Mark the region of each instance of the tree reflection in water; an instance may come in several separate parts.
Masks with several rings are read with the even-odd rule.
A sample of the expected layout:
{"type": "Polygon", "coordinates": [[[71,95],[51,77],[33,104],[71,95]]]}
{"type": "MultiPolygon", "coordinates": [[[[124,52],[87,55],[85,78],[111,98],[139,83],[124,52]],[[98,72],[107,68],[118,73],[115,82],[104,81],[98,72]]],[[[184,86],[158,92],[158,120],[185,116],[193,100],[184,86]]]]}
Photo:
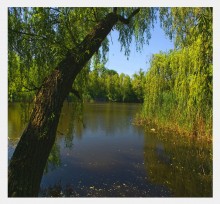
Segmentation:
{"type": "MultiPolygon", "coordinates": [[[[81,138],[84,125],[82,115],[83,115],[82,108],[82,103],[78,102],[73,102],[75,103],[68,103],[64,105],[62,111],[59,124],[58,127],[56,140],[58,140],[64,136],[65,146],[71,149],[73,145],[73,141],[74,137],[81,138]]],[[[49,155],[47,163],[45,167],[45,173],[47,173],[52,170],[56,168],[61,166],[60,153],[60,146],[59,142],[55,142],[51,151],[50,155],[49,155]]],[[[55,188],[57,188],[58,184],[57,185],[56,183],[55,188]]]]}
{"type": "MultiPolygon", "coordinates": [[[[46,165],[39,196],[46,197],[128,197],[167,197],[171,196],[178,197],[208,197],[212,196],[212,144],[203,142],[195,139],[185,138],[173,134],[161,134],[159,130],[153,131],[148,131],[153,127],[146,127],[145,134],[142,128],[134,127],[131,124],[131,119],[137,111],[137,105],[126,104],[90,104],[85,106],[84,115],[81,106],[71,103],[65,103],[63,109],[59,123],[56,140],[46,165]]],[[[23,104],[10,104],[9,113],[9,161],[22,131],[28,118],[29,111],[28,107],[23,104]]]]}
{"type": "MultiPolygon", "coordinates": [[[[74,136],[78,138],[82,138],[83,125],[82,114],[83,116],[82,109],[82,103],[78,102],[72,103],[66,103],[64,104],[58,127],[56,140],[57,140],[63,137],[65,138],[65,146],[72,149],[74,136]]],[[[32,107],[32,103],[10,103],[9,116],[9,128],[8,126],[9,134],[9,140],[10,144],[9,149],[9,159],[10,159],[19,139],[20,136],[29,120],[30,115],[32,107]]],[[[55,142],[52,149],[47,161],[45,168],[44,173],[47,173],[61,166],[60,153],[60,146],[58,142],[55,142]]]]}
{"type": "Polygon", "coordinates": [[[212,144],[207,142],[191,138],[187,138],[182,136],[169,133],[169,134],[160,133],[159,131],[155,132],[151,132],[149,127],[146,127],[145,139],[144,146],[144,150],[145,166],[148,176],[149,180],[153,183],[163,185],[168,187],[171,191],[174,197],[202,197],[200,196],[208,197],[212,196],[212,144]]]}

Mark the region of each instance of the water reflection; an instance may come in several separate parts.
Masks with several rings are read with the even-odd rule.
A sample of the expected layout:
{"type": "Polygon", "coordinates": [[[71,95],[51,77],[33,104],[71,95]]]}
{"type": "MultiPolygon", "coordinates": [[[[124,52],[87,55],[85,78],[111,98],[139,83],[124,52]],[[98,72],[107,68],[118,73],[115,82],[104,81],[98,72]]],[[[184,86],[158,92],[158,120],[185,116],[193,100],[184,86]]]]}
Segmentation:
{"type": "Polygon", "coordinates": [[[24,129],[27,123],[30,116],[31,106],[31,104],[25,103],[9,103],[8,116],[8,131],[10,142],[16,144],[20,137],[20,136],[24,129]]]}
{"type": "Polygon", "coordinates": [[[71,148],[73,144],[73,138],[76,137],[79,139],[82,138],[84,126],[83,115],[83,107],[81,103],[74,102],[76,103],[64,103],[61,114],[57,131],[57,134],[58,138],[61,137],[65,137],[66,147],[67,147],[71,148]]]}
{"type": "Polygon", "coordinates": [[[61,166],[60,151],[60,145],[59,147],[58,143],[55,143],[52,148],[52,149],[48,158],[48,160],[45,167],[44,172],[45,173],[49,173],[51,171],[55,170],[56,168],[61,166]]]}
{"type": "Polygon", "coordinates": [[[182,137],[178,135],[173,134],[169,134],[155,133],[149,131],[149,128],[147,128],[145,136],[144,148],[145,166],[150,181],[156,184],[164,185],[171,189],[172,195],[176,197],[208,197],[212,196],[212,161],[211,157],[212,153],[212,144],[189,138],[182,137]]]}
{"type": "Polygon", "coordinates": [[[106,104],[91,104],[85,107],[85,109],[84,114],[85,112],[84,118],[86,125],[88,125],[92,133],[95,133],[99,131],[104,132],[102,133],[106,135],[104,136],[114,136],[117,132],[124,131],[124,129],[129,128],[130,128],[131,124],[132,117],[131,113],[133,110],[137,110],[137,107],[131,105],[129,109],[127,108],[129,107],[124,104],[115,104],[108,103],[106,104]]]}
{"type": "MultiPolygon", "coordinates": [[[[158,131],[151,132],[140,127],[136,127],[131,125],[132,120],[140,106],[136,104],[87,104],[83,107],[79,104],[65,103],[63,107],[58,127],[56,141],[50,154],[41,183],[41,190],[38,196],[55,197],[86,197],[90,196],[101,197],[119,197],[123,196],[130,197],[161,197],[178,196],[183,197],[208,196],[212,196],[212,177],[211,144],[204,143],[197,141],[187,140],[178,136],[169,134],[168,135],[162,134],[158,131]]],[[[29,118],[31,105],[16,103],[18,104],[9,104],[9,151],[9,159],[10,159],[18,140],[29,118]]]]}

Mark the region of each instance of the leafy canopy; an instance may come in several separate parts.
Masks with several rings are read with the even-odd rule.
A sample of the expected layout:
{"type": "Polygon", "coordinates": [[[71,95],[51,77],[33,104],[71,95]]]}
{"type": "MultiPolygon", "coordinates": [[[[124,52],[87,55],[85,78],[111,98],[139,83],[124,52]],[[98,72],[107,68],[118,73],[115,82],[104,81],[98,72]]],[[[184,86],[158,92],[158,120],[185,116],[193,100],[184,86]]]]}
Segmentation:
{"type": "Polygon", "coordinates": [[[185,9],[175,8],[169,9],[163,8],[162,11],[167,13],[166,21],[162,21],[162,25],[173,35],[176,35],[176,45],[178,49],[165,53],[154,54],[151,60],[151,65],[146,77],[146,81],[143,113],[144,117],[152,119],[158,124],[172,128],[187,130],[195,135],[212,137],[212,95],[213,91],[212,82],[213,73],[212,52],[213,48],[212,33],[212,9],[208,8],[183,8],[185,9]],[[189,16],[189,18],[182,18],[185,16],[189,16]],[[171,23],[169,29],[168,23],[171,23]]]}
{"type": "MultiPolygon", "coordinates": [[[[68,51],[75,49],[87,34],[91,32],[95,25],[109,13],[115,11],[124,18],[128,18],[136,8],[68,8],[49,7],[19,8],[12,7],[8,9],[9,70],[9,92],[22,91],[21,89],[25,87],[33,88],[41,85],[42,81],[55,67],[64,57],[68,51]]],[[[134,39],[137,51],[141,51],[145,43],[148,43],[151,36],[150,31],[159,16],[162,27],[167,35],[174,39],[177,47],[189,46],[195,37],[196,39],[200,33],[203,33],[203,37],[208,39],[212,30],[212,26],[210,16],[211,8],[152,8],[140,8],[139,12],[131,19],[129,24],[125,24],[119,21],[113,29],[119,31],[119,41],[121,44],[121,48],[128,57],[130,53],[129,46],[134,39]]],[[[103,42],[97,54],[93,58],[93,63],[107,62],[107,53],[109,50],[109,43],[112,43],[110,34],[103,42]]],[[[210,48],[210,42],[205,45],[210,48]]]]}
{"type": "MultiPolygon", "coordinates": [[[[30,67],[34,61],[39,67],[43,67],[47,66],[53,68],[62,58],[68,50],[71,50],[76,47],[100,20],[109,13],[112,12],[112,8],[9,8],[9,51],[13,51],[21,57],[27,67],[30,67]]],[[[121,23],[119,23],[113,28],[119,31],[119,40],[123,49],[128,56],[129,52],[129,46],[132,40],[132,36],[135,36],[135,40],[138,48],[140,48],[143,43],[148,41],[150,37],[150,28],[156,17],[157,8],[144,8],[133,19],[128,26],[121,23]]],[[[127,18],[135,8],[118,8],[117,13],[127,18]]],[[[105,58],[109,43],[109,37],[103,43],[101,49],[102,53],[101,57],[105,58]]]]}

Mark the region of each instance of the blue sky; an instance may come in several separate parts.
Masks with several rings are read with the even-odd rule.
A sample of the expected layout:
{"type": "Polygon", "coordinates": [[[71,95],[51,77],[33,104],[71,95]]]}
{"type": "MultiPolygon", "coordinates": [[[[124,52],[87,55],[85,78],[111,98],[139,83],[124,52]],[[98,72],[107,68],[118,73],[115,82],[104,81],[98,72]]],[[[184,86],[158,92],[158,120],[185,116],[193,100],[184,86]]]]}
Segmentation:
{"type": "Polygon", "coordinates": [[[123,52],[124,51],[120,52],[121,47],[119,42],[118,41],[118,32],[116,31],[112,31],[111,34],[113,45],[110,41],[109,55],[108,53],[109,59],[106,65],[106,68],[116,70],[119,74],[122,73],[122,72],[131,76],[141,68],[145,71],[149,68],[149,60],[152,54],[157,53],[159,53],[159,51],[168,51],[174,47],[173,42],[170,41],[168,37],[164,34],[164,32],[160,27],[159,23],[155,24],[154,28],[151,33],[152,33],[151,38],[149,41],[149,45],[145,44],[141,53],[136,51],[135,47],[135,43],[133,42],[131,46],[131,51],[130,56],[128,61],[126,56],[124,56],[123,52]]]}

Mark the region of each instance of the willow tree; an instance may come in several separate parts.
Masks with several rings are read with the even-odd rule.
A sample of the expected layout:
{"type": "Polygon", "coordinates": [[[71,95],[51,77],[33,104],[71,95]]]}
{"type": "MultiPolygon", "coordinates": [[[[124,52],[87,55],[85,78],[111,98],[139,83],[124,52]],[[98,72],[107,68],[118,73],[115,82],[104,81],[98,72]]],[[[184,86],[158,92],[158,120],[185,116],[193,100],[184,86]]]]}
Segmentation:
{"type": "MultiPolygon", "coordinates": [[[[129,46],[134,38],[137,50],[141,50],[144,44],[151,38],[150,31],[156,19],[158,9],[162,25],[167,34],[178,39],[179,45],[184,43],[190,41],[190,37],[186,37],[184,26],[192,23],[202,25],[199,19],[194,18],[193,8],[188,10],[179,8],[173,8],[173,11],[168,8],[88,8],[53,8],[8,8],[9,60],[9,77],[14,77],[14,73],[20,76],[20,82],[25,81],[25,85],[31,90],[35,89],[36,93],[33,110],[28,124],[22,135],[9,164],[8,173],[8,196],[37,196],[43,171],[48,157],[55,140],[56,132],[62,106],[65,99],[71,91],[75,93],[72,86],[77,76],[81,71],[89,62],[93,56],[106,62],[106,54],[108,50],[110,32],[114,29],[119,32],[119,40],[122,49],[128,57],[130,53],[129,46]],[[27,77],[30,70],[35,76],[27,77]],[[176,20],[173,24],[173,19],[176,20]]],[[[197,9],[198,14],[203,20],[203,9],[197,9]]]]}
{"type": "Polygon", "coordinates": [[[175,45],[176,49],[171,51],[168,53],[162,53],[154,54],[151,60],[151,65],[146,77],[147,86],[145,88],[144,113],[144,117],[152,120],[162,126],[168,126],[169,128],[180,129],[196,137],[201,136],[204,138],[206,136],[210,139],[212,132],[212,70],[213,66],[212,61],[212,8],[174,8],[170,9],[166,8],[161,8],[161,22],[167,34],[171,37],[175,36],[175,45]]]}
{"type": "Polygon", "coordinates": [[[119,31],[119,40],[126,56],[130,53],[129,45],[134,37],[137,47],[140,50],[144,43],[149,41],[150,35],[150,30],[156,17],[156,8],[95,8],[8,8],[9,21],[8,23],[9,45],[9,72],[13,74],[13,69],[19,69],[22,79],[29,70],[34,67],[37,69],[38,76],[34,77],[40,79],[37,85],[35,80],[28,79],[26,80],[31,89],[36,89],[36,93],[33,110],[26,128],[23,133],[11,159],[8,170],[8,196],[23,197],[37,196],[41,179],[49,154],[54,143],[61,110],[64,101],[72,89],[72,85],[76,77],[87,64],[94,55],[105,60],[105,55],[108,50],[109,39],[108,34],[114,29],[119,31]],[[19,59],[19,66],[13,66],[14,59],[19,59]]]}

